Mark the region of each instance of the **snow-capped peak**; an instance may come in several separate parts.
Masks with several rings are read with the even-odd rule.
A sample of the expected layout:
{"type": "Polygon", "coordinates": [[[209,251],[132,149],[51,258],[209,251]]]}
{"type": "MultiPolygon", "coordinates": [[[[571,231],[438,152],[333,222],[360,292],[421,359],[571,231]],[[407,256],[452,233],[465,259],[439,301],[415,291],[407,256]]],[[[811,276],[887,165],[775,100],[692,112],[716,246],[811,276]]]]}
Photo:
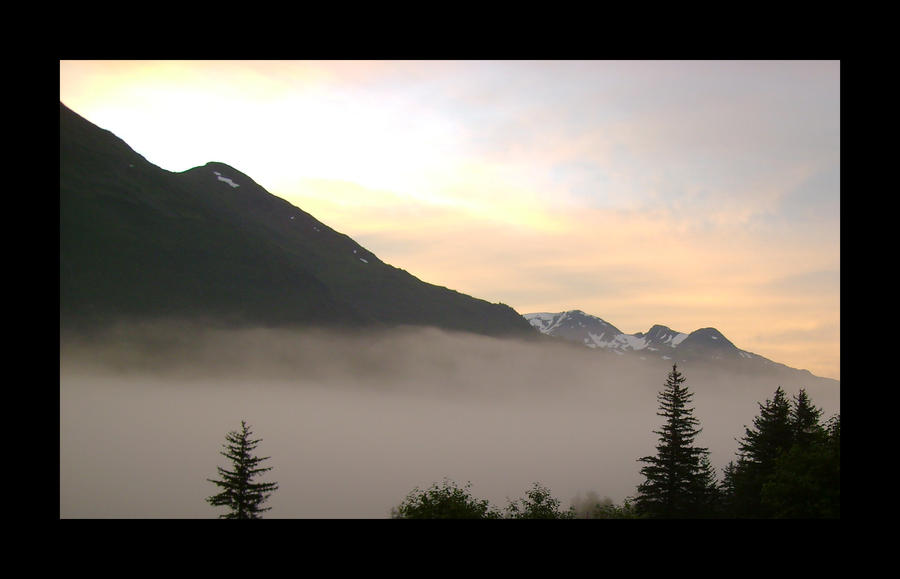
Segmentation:
{"type": "Polygon", "coordinates": [[[675,349],[679,349],[679,356],[700,353],[711,353],[718,357],[731,350],[736,357],[749,358],[756,356],[738,349],[715,328],[703,328],[689,334],[676,331],[664,325],[654,325],[645,333],[626,334],[601,318],[587,314],[580,310],[569,310],[557,313],[542,312],[523,315],[541,333],[580,343],[592,349],[602,349],[620,354],[642,351],[667,359],[673,358],[675,349]]]}

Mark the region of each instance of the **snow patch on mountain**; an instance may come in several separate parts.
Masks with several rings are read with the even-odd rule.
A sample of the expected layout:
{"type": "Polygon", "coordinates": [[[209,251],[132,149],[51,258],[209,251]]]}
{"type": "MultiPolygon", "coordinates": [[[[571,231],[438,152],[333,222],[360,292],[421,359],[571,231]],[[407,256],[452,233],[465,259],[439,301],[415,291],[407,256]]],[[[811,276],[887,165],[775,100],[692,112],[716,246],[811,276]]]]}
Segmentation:
{"type": "Polygon", "coordinates": [[[525,317],[533,327],[535,327],[544,334],[550,334],[558,325],[560,321],[562,321],[564,313],[544,313],[525,314],[525,317]]]}
{"type": "Polygon", "coordinates": [[[222,181],[228,184],[233,188],[239,187],[239,184],[235,183],[231,178],[225,177],[218,171],[213,171],[219,181],[222,181]]]}
{"type": "Polygon", "coordinates": [[[691,352],[697,353],[699,347],[708,355],[721,358],[722,354],[747,359],[758,357],[737,348],[714,328],[703,328],[689,334],[676,331],[662,325],[654,325],[647,333],[641,332],[630,334],[622,332],[609,323],[595,316],[589,315],[580,310],[570,310],[558,313],[542,312],[523,315],[531,325],[544,334],[580,343],[589,348],[607,350],[620,355],[639,352],[644,355],[666,359],[672,359],[674,350],[683,344],[684,354],[679,351],[678,358],[691,352]]]}
{"type": "Polygon", "coordinates": [[[739,360],[754,364],[779,365],[757,354],[740,349],[716,329],[710,327],[697,329],[689,334],[676,331],[662,325],[654,325],[649,331],[626,334],[601,318],[587,314],[580,310],[571,310],[557,313],[545,312],[532,313],[522,315],[535,328],[543,334],[578,343],[595,350],[602,350],[621,355],[637,355],[642,358],[654,358],[680,361],[697,356],[708,359],[729,360],[739,360]]]}

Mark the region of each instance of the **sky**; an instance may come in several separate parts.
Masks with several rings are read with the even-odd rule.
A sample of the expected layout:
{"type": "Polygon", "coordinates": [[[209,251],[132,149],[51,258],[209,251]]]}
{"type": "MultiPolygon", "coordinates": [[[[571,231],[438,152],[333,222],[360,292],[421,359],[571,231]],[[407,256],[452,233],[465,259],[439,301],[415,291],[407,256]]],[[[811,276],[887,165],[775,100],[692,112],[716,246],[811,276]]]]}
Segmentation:
{"type": "Polygon", "coordinates": [[[178,172],[213,161],[226,163],[339,232],[347,234],[384,261],[429,282],[529,313],[581,309],[633,334],[659,323],[684,333],[715,326],[738,347],[819,376],[840,379],[840,61],[480,61],[81,61],[60,61],[60,101],[91,122],[116,134],[153,164],[178,172]]]}

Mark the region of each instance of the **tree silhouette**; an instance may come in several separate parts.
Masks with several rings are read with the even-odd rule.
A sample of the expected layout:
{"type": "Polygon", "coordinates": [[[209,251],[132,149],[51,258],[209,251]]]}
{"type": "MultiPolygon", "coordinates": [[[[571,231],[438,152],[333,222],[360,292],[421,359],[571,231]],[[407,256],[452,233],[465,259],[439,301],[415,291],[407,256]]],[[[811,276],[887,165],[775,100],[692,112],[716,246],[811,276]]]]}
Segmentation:
{"type": "Polygon", "coordinates": [[[790,412],[790,422],[793,432],[793,444],[805,447],[816,442],[826,434],[820,422],[822,410],[814,405],[805,390],[801,388],[795,397],[790,412]]]}
{"type": "Polygon", "coordinates": [[[397,519],[501,519],[501,514],[490,505],[489,501],[471,496],[471,485],[470,481],[461,489],[453,480],[445,479],[440,487],[436,482],[428,489],[423,491],[417,487],[410,492],[400,505],[392,509],[391,517],[397,519]]]}
{"type": "Polygon", "coordinates": [[[782,388],[777,387],[774,398],[759,405],[760,413],[739,443],[738,461],[729,464],[725,474],[726,484],[722,487],[727,500],[726,512],[732,516],[758,518],[840,518],[840,415],[833,417],[825,427],[820,422],[821,410],[814,405],[803,388],[790,403],[782,388]]]}
{"type": "Polygon", "coordinates": [[[751,428],[745,427],[745,435],[739,440],[738,459],[731,474],[731,485],[729,501],[731,508],[731,514],[738,517],[767,518],[772,516],[772,512],[761,500],[763,485],[774,472],[777,459],[792,447],[794,439],[794,429],[791,418],[791,404],[784,390],[779,386],[776,390],[773,398],[759,405],[759,414],[755,417],[751,428]]]}
{"type": "Polygon", "coordinates": [[[715,482],[708,460],[708,449],[693,446],[695,437],[701,432],[698,419],[693,416],[693,408],[688,405],[694,395],[684,386],[685,378],[677,369],[674,364],[663,389],[657,396],[661,410],[656,414],[666,419],[661,428],[652,432],[659,435],[656,456],[646,456],[637,460],[647,463],[640,471],[646,480],[638,486],[635,507],[641,515],[657,518],[694,518],[708,516],[710,503],[714,502],[715,482]]]}
{"type": "Polygon", "coordinates": [[[217,467],[221,480],[206,479],[221,488],[221,492],[206,499],[212,506],[227,506],[231,512],[219,516],[219,518],[234,519],[259,519],[261,513],[272,507],[260,507],[278,487],[277,483],[255,483],[251,482],[256,476],[271,469],[271,467],[260,468],[259,464],[270,457],[257,458],[251,454],[262,439],[251,439],[252,432],[243,420],[240,432],[230,431],[226,436],[225,452],[219,452],[233,463],[233,470],[217,467]]]}
{"type": "Polygon", "coordinates": [[[509,501],[506,511],[506,517],[513,519],[575,519],[575,512],[574,508],[564,511],[559,511],[560,501],[552,496],[549,488],[539,483],[535,482],[530,490],[526,492],[526,497],[515,501],[509,501]]]}

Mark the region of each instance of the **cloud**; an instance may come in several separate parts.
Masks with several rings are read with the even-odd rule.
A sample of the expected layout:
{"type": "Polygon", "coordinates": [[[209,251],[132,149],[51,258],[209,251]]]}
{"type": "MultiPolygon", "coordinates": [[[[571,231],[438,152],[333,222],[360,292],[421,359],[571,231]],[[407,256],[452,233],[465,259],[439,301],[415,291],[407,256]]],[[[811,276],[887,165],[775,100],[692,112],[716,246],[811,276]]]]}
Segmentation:
{"type": "MultiPolygon", "coordinates": [[[[202,329],[181,323],[120,327],[93,337],[61,335],[60,366],[60,517],[65,518],[210,518],[220,514],[203,500],[217,489],[205,479],[215,478],[225,434],[246,419],[261,442],[258,451],[274,469],[263,479],[280,483],[267,518],[334,517],[384,518],[415,485],[423,488],[446,477],[473,483],[473,493],[503,507],[507,497],[521,497],[534,481],[543,483],[565,503],[592,491],[620,503],[640,483],[638,457],[652,452],[658,420],[656,395],[664,382],[667,368],[641,365],[569,345],[523,342],[418,328],[393,333],[202,329]]],[[[736,453],[735,439],[778,385],[769,378],[723,376],[699,367],[683,368],[704,430],[699,443],[710,448],[714,465],[721,469],[736,453]]],[[[839,392],[832,386],[804,383],[814,402],[830,414],[839,409],[839,392]]],[[[783,381],[786,392],[795,393],[799,384],[783,381]]]]}

